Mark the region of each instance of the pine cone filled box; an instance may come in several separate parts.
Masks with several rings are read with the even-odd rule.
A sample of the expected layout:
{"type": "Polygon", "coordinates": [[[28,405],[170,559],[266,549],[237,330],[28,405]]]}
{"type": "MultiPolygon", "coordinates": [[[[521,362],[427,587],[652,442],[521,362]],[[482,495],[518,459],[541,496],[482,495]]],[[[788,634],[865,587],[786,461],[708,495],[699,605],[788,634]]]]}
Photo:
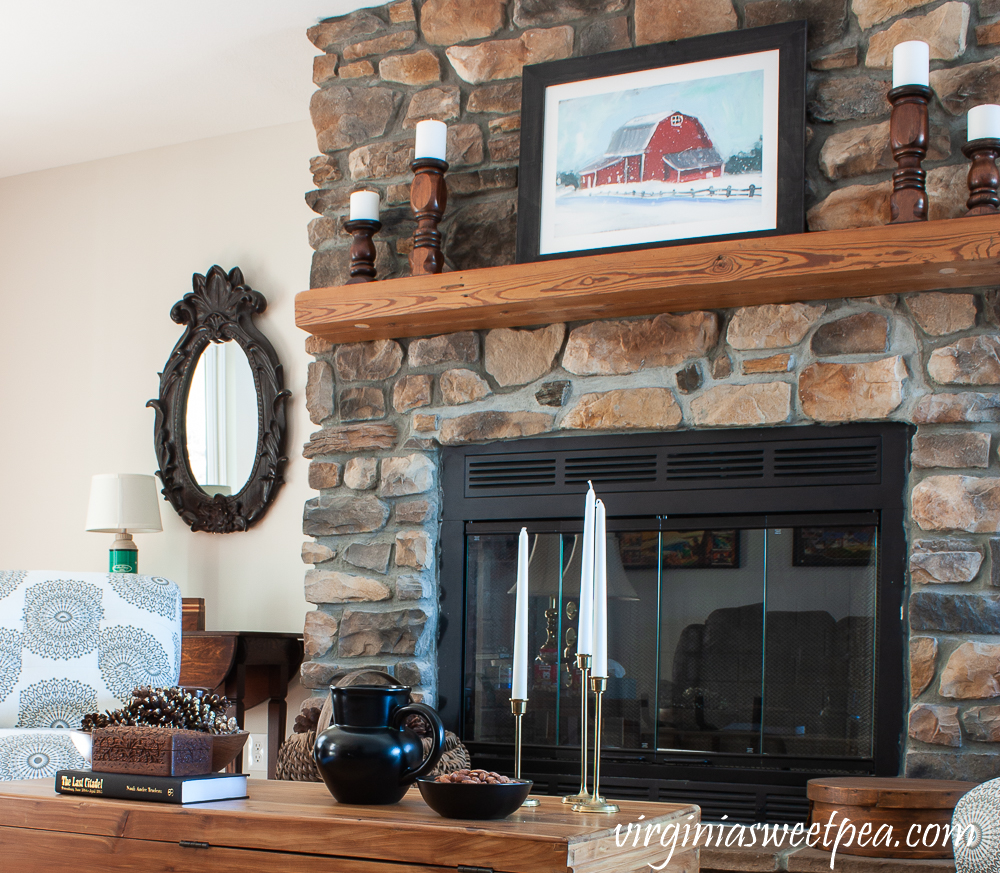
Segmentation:
{"type": "Polygon", "coordinates": [[[93,729],[92,767],[94,771],[157,776],[195,776],[211,773],[213,742],[212,736],[203,732],[179,729],[139,726],[112,726],[93,729]]]}

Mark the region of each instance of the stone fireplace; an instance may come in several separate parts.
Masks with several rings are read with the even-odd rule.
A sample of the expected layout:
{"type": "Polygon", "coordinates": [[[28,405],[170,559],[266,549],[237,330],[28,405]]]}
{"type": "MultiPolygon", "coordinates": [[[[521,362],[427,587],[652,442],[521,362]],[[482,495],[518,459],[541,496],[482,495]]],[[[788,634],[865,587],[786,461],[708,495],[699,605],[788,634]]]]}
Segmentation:
{"type": "MultiPolygon", "coordinates": [[[[1000,423],[1000,302],[992,289],[913,293],[902,287],[892,295],[462,333],[338,345],[311,336],[307,406],[318,429],[304,448],[315,496],[304,509],[306,596],[317,607],[306,617],[304,683],[320,691],[339,670],[372,665],[389,670],[433,702],[439,693],[438,640],[453,603],[441,604],[441,447],[531,438],[879,422],[915,424],[904,495],[908,574],[901,618],[904,649],[900,762],[906,775],[977,779],[994,777],[1000,735],[1000,538],[1000,482],[994,437],[1000,423]]],[[[810,24],[810,135],[807,157],[811,231],[887,222],[888,64],[897,38],[925,38],[932,44],[932,154],[928,163],[932,218],[955,218],[964,204],[964,113],[979,88],[993,95],[1000,65],[989,45],[1000,41],[995,3],[910,4],[904,17],[896,4],[867,0],[813,4],[710,0],[696,25],[655,0],[426,1],[418,8],[406,0],[321,23],[309,35],[323,53],[316,59],[313,115],[322,156],[313,159],[313,288],[346,281],[348,239],[341,230],[349,193],[361,184],[379,189],[387,206],[378,243],[380,278],[403,275],[413,224],[407,206],[413,125],[425,117],[449,123],[449,209],[444,228],[448,267],[465,269],[509,263],[513,259],[521,65],[808,15],[810,24]]]]}

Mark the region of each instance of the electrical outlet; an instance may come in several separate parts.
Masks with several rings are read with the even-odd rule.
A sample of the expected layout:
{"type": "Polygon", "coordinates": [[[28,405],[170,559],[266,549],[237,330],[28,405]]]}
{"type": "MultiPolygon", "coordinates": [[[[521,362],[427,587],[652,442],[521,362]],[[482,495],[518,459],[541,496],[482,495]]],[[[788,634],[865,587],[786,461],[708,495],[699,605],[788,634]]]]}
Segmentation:
{"type": "Polygon", "coordinates": [[[267,734],[250,733],[244,748],[244,772],[267,772],[267,734]]]}

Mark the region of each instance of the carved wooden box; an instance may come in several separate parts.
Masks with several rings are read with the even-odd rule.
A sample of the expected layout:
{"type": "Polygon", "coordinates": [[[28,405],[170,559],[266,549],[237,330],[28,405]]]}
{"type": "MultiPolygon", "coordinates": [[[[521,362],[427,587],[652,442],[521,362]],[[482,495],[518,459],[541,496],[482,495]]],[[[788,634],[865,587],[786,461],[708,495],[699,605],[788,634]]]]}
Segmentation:
{"type": "Polygon", "coordinates": [[[162,776],[181,776],[202,775],[211,772],[212,749],[213,743],[212,736],[201,732],[177,729],[136,726],[117,726],[94,729],[93,734],[92,767],[95,771],[162,776]]]}

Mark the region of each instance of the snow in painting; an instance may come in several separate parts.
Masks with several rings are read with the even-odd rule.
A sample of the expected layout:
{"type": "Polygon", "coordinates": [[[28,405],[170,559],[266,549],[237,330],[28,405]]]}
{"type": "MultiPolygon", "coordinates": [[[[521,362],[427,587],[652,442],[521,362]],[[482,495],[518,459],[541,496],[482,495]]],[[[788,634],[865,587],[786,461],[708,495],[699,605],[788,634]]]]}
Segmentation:
{"type": "Polygon", "coordinates": [[[767,230],[776,227],[777,133],[777,51],[773,51],[549,87],[546,94],[540,254],[767,230]]]}

